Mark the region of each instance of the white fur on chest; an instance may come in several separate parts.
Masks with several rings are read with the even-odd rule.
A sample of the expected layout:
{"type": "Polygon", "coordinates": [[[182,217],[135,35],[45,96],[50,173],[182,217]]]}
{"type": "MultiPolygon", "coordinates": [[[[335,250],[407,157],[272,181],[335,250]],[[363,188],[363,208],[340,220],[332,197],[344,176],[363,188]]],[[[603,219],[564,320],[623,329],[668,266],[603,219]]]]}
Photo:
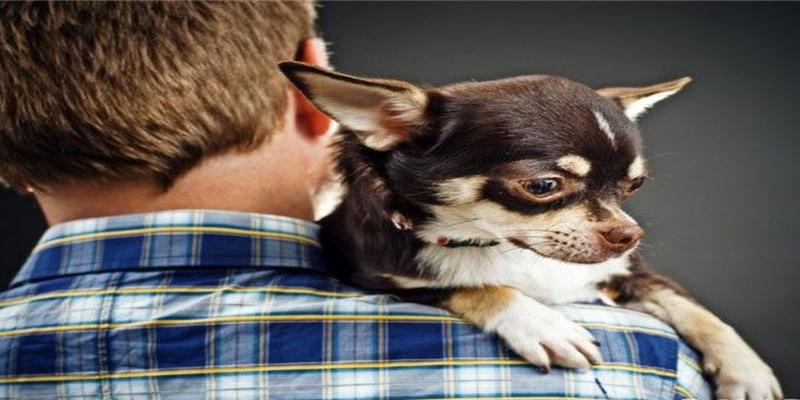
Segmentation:
{"type": "Polygon", "coordinates": [[[405,287],[448,287],[494,285],[515,287],[526,295],[545,303],[562,303],[594,300],[600,296],[597,284],[614,275],[628,274],[628,254],[596,264],[579,264],[566,262],[541,256],[532,251],[520,249],[508,243],[502,243],[492,247],[462,247],[450,248],[433,245],[426,246],[417,254],[416,261],[424,265],[437,275],[437,279],[433,281],[412,279],[400,279],[395,281],[405,287]]]}

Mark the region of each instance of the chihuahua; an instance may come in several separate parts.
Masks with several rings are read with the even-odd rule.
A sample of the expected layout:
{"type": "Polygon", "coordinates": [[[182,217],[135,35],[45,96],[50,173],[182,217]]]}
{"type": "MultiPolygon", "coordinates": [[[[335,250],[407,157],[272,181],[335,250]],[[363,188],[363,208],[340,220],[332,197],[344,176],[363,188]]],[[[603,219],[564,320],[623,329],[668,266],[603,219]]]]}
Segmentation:
{"type": "Polygon", "coordinates": [[[278,67],[311,102],[342,125],[337,140],[338,169],[347,191],[339,207],[322,221],[324,245],[338,262],[343,279],[359,286],[395,293],[409,300],[443,307],[503,339],[520,357],[547,370],[552,365],[584,369],[602,361],[597,342],[587,330],[546,305],[607,298],[619,306],[648,313],[672,326],[691,345],[703,353],[703,369],[714,378],[719,398],[782,399],[780,386],[772,371],[733,329],[696,302],[681,286],[649,269],[634,251],[645,231],[621,207],[644,183],[648,173],[636,120],[646,109],[684,88],[690,77],[644,87],[619,87],[596,90],[560,77],[537,75],[424,89],[403,81],[360,78],[293,62],[282,62],[278,67]]]}

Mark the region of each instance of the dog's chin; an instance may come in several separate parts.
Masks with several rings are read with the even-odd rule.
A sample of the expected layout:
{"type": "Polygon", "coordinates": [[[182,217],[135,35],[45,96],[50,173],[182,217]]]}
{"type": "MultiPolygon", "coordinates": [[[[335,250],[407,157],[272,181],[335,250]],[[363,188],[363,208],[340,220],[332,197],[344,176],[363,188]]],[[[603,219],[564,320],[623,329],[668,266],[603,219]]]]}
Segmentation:
{"type": "Polygon", "coordinates": [[[590,265],[603,263],[610,260],[620,258],[627,257],[633,249],[622,252],[616,252],[595,248],[577,251],[571,248],[562,248],[549,246],[542,247],[527,243],[520,239],[513,238],[509,238],[508,242],[519,248],[534,252],[542,257],[549,258],[569,263],[590,265]]]}

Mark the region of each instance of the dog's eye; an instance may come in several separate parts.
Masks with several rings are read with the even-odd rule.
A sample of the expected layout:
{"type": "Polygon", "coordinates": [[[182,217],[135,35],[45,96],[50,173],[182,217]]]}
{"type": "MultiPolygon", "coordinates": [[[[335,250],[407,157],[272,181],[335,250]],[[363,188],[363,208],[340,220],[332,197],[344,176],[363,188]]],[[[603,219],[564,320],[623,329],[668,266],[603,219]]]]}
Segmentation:
{"type": "Polygon", "coordinates": [[[628,192],[631,193],[637,190],[642,186],[645,181],[645,177],[639,177],[632,180],[628,188],[628,192]]]}
{"type": "Polygon", "coordinates": [[[542,179],[537,179],[526,182],[525,188],[528,192],[537,196],[546,196],[551,194],[561,189],[561,181],[556,178],[544,178],[542,179]]]}

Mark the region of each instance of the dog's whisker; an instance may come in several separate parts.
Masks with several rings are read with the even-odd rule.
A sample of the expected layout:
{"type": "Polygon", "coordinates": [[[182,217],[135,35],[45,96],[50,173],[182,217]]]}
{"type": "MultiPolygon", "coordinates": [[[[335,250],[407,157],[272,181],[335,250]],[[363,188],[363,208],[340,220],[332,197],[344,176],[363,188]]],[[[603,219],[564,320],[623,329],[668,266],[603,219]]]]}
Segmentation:
{"type": "Polygon", "coordinates": [[[474,218],[470,219],[462,220],[462,221],[447,225],[444,226],[447,227],[449,227],[447,228],[453,227],[467,223],[474,222],[482,219],[480,218],[474,218]]]}
{"type": "Polygon", "coordinates": [[[535,239],[540,238],[553,240],[556,239],[551,236],[545,235],[517,235],[519,236],[514,236],[510,238],[517,239],[524,239],[531,238],[535,239]]]}
{"type": "MultiPolygon", "coordinates": [[[[554,241],[550,240],[544,240],[542,241],[526,242],[525,245],[530,245],[541,246],[550,244],[555,243],[554,241]]],[[[499,252],[499,254],[503,254],[516,250],[527,250],[531,251],[533,249],[527,249],[523,247],[517,246],[506,250],[499,252]]]]}
{"type": "Polygon", "coordinates": [[[681,153],[675,152],[663,152],[665,153],[661,153],[654,155],[652,155],[648,158],[651,160],[657,159],[665,157],[672,156],[680,154],[681,153]]]}

